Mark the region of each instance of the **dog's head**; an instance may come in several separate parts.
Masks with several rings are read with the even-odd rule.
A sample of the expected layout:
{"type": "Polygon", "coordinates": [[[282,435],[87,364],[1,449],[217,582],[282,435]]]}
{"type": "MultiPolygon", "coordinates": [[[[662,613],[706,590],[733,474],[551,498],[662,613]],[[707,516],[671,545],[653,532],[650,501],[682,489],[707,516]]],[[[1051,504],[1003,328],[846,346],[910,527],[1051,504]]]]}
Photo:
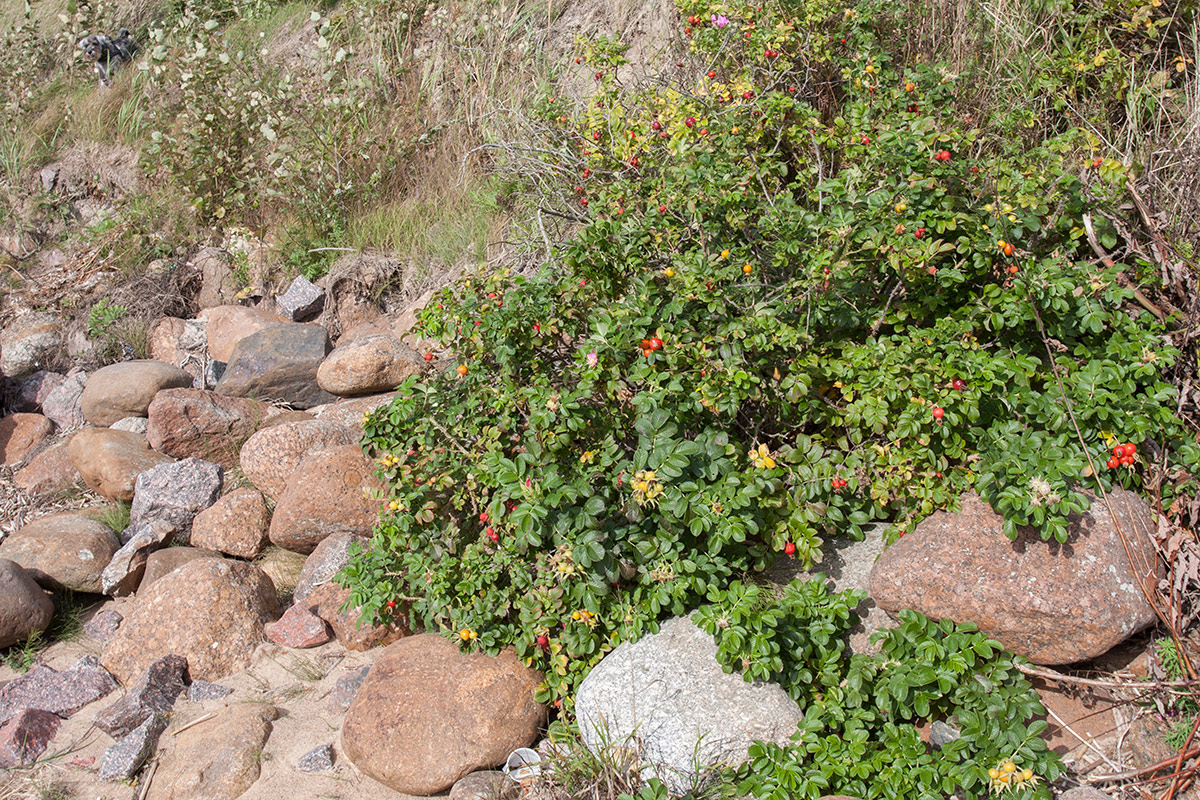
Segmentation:
{"type": "Polygon", "coordinates": [[[79,42],[79,47],[88,61],[94,61],[98,60],[104,51],[104,46],[103,37],[96,35],[90,35],[82,38],[79,42]]]}

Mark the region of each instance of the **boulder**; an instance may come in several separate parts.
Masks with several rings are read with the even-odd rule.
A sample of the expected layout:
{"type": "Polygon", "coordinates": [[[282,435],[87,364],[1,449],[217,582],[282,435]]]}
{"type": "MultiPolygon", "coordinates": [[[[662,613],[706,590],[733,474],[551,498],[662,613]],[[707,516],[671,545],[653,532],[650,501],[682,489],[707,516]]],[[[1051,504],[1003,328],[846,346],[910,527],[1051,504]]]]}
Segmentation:
{"type": "Polygon", "coordinates": [[[225,363],[229,361],[235,346],[240,340],[265,328],[288,322],[285,317],[263,309],[233,305],[223,305],[206,309],[200,316],[206,323],[209,356],[213,361],[225,363]]]}
{"type": "Polygon", "coordinates": [[[213,247],[203,247],[191,259],[191,264],[200,274],[200,290],[197,296],[197,304],[202,310],[217,307],[234,300],[240,288],[234,274],[233,258],[227,251],[213,247]]]}
{"type": "Polygon", "coordinates": [[[359,395],[391,391],[408,376],[421,374],[425,367],[424,359],[400,340],[390,335],[374,335],[354,340],[333,350],[318,369],[317,380],[322,389],[336,395],[359,395]]]}
{"type": "Polygon", "coordinates": [[[154,360],[135,360],[113,364],[102,368],[90,375],[80,401],[83,414],[90,424],[104,428],[126,417],[145,416],[148,408],[155,395],[164,389],[192,386],[192,376],[176,366],[154,360]]]}
{"type": "Polygon", "coordinates": [[[43,312],[35,312],[23,315],[12,322],[0,333],[0,374],[12,378],[21,378],[40,369],[49,367],[59,354],[64,342],[63,327],[55,315],[43,312]]]}
{"type": "Polygon", "coordinates": [[[68,430],[80,427],[86,424],[81,405],[81,397],[89,377],[83,370],[69,372],[60,384],[51,390],[42,404],[42,413],[54,423],[60,430],[68,430]]]}
{"type": "Polygon", "coordinates": [[[169,524],[161,522],[132,524],[120,535],[124,542],[101,573],[101,590],[105,595],[122,596],[133,593],[140,585],[147,562],[152,553],[170,543],[174,530],[169,524]]]}
{"type": "Polygon", "coordinates": [[[120,547],[119,539],[108,526],[83,514],[64,512],[39,518],[23,527],[0,543],[0,557],[18,563],[37,582],[47,588],[89,593],[101,593],[101,573],[120,547]]]}
{"type": "Polygon", "coordinates": [[[1064,664],[1094,658],[1155,621],[1155,614],[1138,587],[1143,579],[1151,589],[1164,575],[1150,537],[1156,529],[1155,515],[1138,496],[1118,487],[1109,492],[1109,499],[1136,563],[1151,566],[1144,575],[1134,572],[1117,529],[1103,503],[1093,500],[1092,509],[1071,519],[1067,543],[1045,542],[1033,530],[1023,529],[1014,542],[1002,534],[1003,519],[973,492],[963,496],[959,513],[936,512],[888,549],[873,568],[869,587],[872,598],[889,613],[911,608],[931,618],[970,622],[1011,650],[1039,664],[1064,664]]]}
{"type": "Polygon", "coordinates": [[[188,664],[182,656],[169,654],[151,663],[145,672],[123,697],[97,714],[93,724],[116,740],[127,735],[155,714],[167,714],[172,708],[177,698],[184,691],[188,664]]]}
{"type": "Polygon", "coordinates": [[[237,465],[239,449],[268,415],[270,407],[257,400],[229,397],[202,389],[180,388],[160,391],[148,407],[147,441],[154,449],[177,458],[197,457],[218,463],[227,468],[237,465]]]}
{"type": "Polygon", "coordinates": [[[197,559],[158,580],[138,595],[129,614],[103,652],[101,662],[124,685],[138,677],[154,661],[166,654],[177,654],[186,658],[191,677],[213,681],[248,667],[254,649],[262,640],[263,625],[279,616],[275,588],[265,574],[254,565],[217,559],[197,559]]]}
{"type": "Polygon", "coordinates": [[[130,518],[133,523],[163,522],[172,526],[175,532],[174,541],[185,544],[189,541],[192,521],[196,514],[212,505],[220,495],[223,479],[223,470],[221,465],[195,458],[188,458],[180,461],[159,465],[143,472],[136,478],[134,498],[130,511],[130,518]]]}
{"type": "Polygon", "coordinates": [[[308,320],[321,312],[325,303],[325,291],[302,275],[294,278],[285,293],[277,298],[276,304],[278,313],[289,320],[298,322],[308,320]]]}
{"type": "Polygon", "coordinates": [[[144,437],[134,433],[103,428],[86,428],[77,432],[72,438],[68,447],[68,455],[71,462],[89,488],[108,499],[129,502],[133,501],[136,478],[142,473],[156,466],[174,461],[170,456],[150,450],[144,437]]]}
{"type": "MultiPolygon", "coordinates": [[[[257,704],[233,704],[225,707],[220,714],[210,720],[166,738],[160,752],[160,763],[146,796],[146,800],[233,800],[244,794],[259,777],[264,747],[279,711],[273,706],[257,704]]],[[[187,723],[181,721],[176,727],[187,723]]]]}
{"type": "Polygon", "coordinates": [[[0,649],[28,638],[32,633],[45,631],[51,620],[54,608],[52,600],[38,585],[32,576],[19,565],[11,560],[0,558],[0,649]]]}
{"type": "Polygon", "coordinates": [[[0,465],[17,465],[24,461],[27,456],[53,432],[53,424],[48,418],[40,414],[24,413],[16,413],[0,419],[0,465]]]}
{"type": "Polygon", "coordinates": [[[349,428],[357,434],[361,433],[365,420],[366,415],[378,408],[391,402],[396,396],[395,391],[382,394],[378,394],[340,400],[334,403],[316,407],[312,409],[318,419],[343,425],[349,428]]]}
{"type": "Polygon", "coordinates": [[[405,638],[387,647],[376,659],[348,711],[342,726],[342,751],[360,771],[398,792],[417,795],[429,795],[445,791],[467,774],[502,763],[513,749],[534,744],[545,719],[545,708],[533,700],[543,674],[526,667],[510,649],[495,656],[461,653],[455,644],[436,634],[429,633],[405,638]]]}
{"type": "Polygon", "coordinates": [[[40,757],[56,734],[61,723],[60,718],[50,712],[33,709],[20,712],[0,727],[0,767],[5,769],[32,764],[40,757]]]}
{"type": "Polygon", "coordinates": [[[328,333],[320,325],[288,323],[264,329],[241,340],[235,346],[227,366],[215,389],[219,393],[231,396],[250,397],[270,401],[281,401],[302,409],[332,401],[333,397],[318,386],[316,379],[317,370],[330,349],[328,333]]]}
{"type": "Polygon", "coordinates": [[[71,462],[68,451],[71,434],[44,448],[31,457],[26,464],[14,473],[14,481],[19,487],[32,494],[40,494],[63,491],[80,480],[79,472],[71,462]]]}
{"type": "Polygon", "coordinates": [[[34,709],[47,712],[63,718],[69,717],[83,707],[104,697],[118,687],[111,675],[103,669],[93,656],[83,656],[65,670],[58,671],[41,664],[36,665],[26,673],[10,681],[0,689],[0,722],[6,721],[26,710],[34,709]]]}
{"type": "Polygon", "coordinates": [[[14,410],[21,412],[41,412],[42,405],[54,390],[64,382],[65,376],[59,373],[42,370],[38,370],[20,381],[16,388],[13,404],[14,410]]]}
{"type": "Polygon", "coordinates": [[[296,552],[311,553],[323,539],[336,533],[369,534],[377,519],[380,501],[374,497],[380,490],[380,484],[374,474],[372,462],[365,457],[358,445],[345,445],[320,450],[307,456],[295,470],[277,501],[270,528],[270,539],[276,545],[296,552]]]}
{"type": "Polygon", "coordinates": [[[329,624],[336,639],[349,650],[363,651],[394,642],[409,634],[410,630],[406,613],[397,609],[386,623],[362,624],[362,607],[345,607],[350,597],[350,590],[333,583],[326,583],[311,591],[303,601],[297,605],[308,610],[329,624]]]}
{"type": "Polygon", "coordinates": [[[202,559],[222,558],[221,554],[212,550],[189,546],[168,547],[151,552],[145,562],[144,573],[138,586],[138,591],[142,591],[153,584],[158,580],[191,562],[202,559]]]}
{"type": "Polygon", "coordinates": [[[329,642],[333,637],[326,622],[301,603],[289,608],[278,621],[267,625],[264,633],[271,641],[286,647],[301,649],[318,646],[329,642]]]}
{"type": "Polygon", "coordinates": [[[752,741],[763,741],[786,745],[804,714],[778,683],[746,682],[738,672],[727,673],[716,659],[717,647],[712,637],[682,616],[663,623],[659,632],[620,645],[595,666],[580,685],[576,698],[576,711],[583,743],[596,754],[608,744],[629,742],[637,746],[645,777],[658,777],[675,794],[684,794],[704,779],[712,767],[722,765],[736,766],[745,760],[752,741]]]}
{"type": "Polygon", "coordinates": [[[212,506],[199,512],[192,522],[191,541],[193,545],[246,559],[256,558],[267,544],[270,515],[262,494],[254,489],[244,487],[236,489],[217,500],[212,506]]]}
{"type": "Polygon", "coordinates": [[[320,542],[306,560],[293,592],[293,602],[300,603],[317,587],[329,582],[349,561],[351,548],[356,545],[365,548],[370,541],[367,537],[359,534],[339,533],[330,536],[320,542]]]}
{"type": "Polygon", "coordinates": [[[243,473],[252,484],[270,498],[277,499],[283,494],[288,482],[305,456],[326,447],[355,444],[357,437],[353,431],[336,423],[317,420],[302,420],[271,425],[257,432],[246,441],[241,450],[240,463],[243,473]]]}

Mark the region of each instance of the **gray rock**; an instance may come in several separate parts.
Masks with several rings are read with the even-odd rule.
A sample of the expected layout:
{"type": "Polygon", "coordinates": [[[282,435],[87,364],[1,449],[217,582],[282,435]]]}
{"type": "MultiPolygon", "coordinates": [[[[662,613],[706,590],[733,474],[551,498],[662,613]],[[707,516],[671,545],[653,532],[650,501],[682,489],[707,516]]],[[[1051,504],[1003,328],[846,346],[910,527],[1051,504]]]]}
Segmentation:
{"type": "Polygon", "coordinates": [[[365,547],[369,539],[363,535],[348,533],[332,534],[320,542],[305,561],[293,593],[293,603],[300,604],[314,588],[330,581],[350,560],[350,549],[355,543],[365,547]]]}
{"type": "Polygon", "coordinates": [[[520,786],[503,772],[496,770],[485,770],[472,773],[455,782],[449,793],[449,800],[505,800],[520,794],[520,786]]]}
{"type": "Polygon", "coordinates": [[[219,393],[231,396],[250,397],[266,401],[282,401],[302,409],[333,401],[335,396],[324,391],[317,384],[317,370],[331,348],[327,331],[319,325],[285,323],[265,328],[238,341],[234,348],[225,371],[214,389],[219,393]]]}
{"type": "Polygon", "coordinates": [[[86,424],[81,405],[81,397],[87,382],[87,374],[82,371],[72,371],[54,388],[50,391],[42,403],[42,413],[61,429],[71,429],[80,427],[86,424]]]}
{"type": "Polygon", "coordinates": [[[1080,786],[1069,790],[1058,796],[1060,800],[1113,800],[1111,796],[1092,787],[1088,786],[1080,786]]]}
{"type": "Polygon", "coordinates": [[[619,646],[591,670],[577,691],[576,710],[583,742],[595,753],[607,745],[627,742],[638,748],[644,776],[661,778],[673,794],[683,794],[702,782],[711,767],[742,764],[753,740],[787,744],[804,713],[777,683],[747,683],[739,673],[726,673],[716,659],[717,646],[711,637],[686,618],[674,618],[662,624],[660,632],[619,646]]]}
{"type": "Polygon", "coordinates": [[[337,680],[333,689],[327,699],[326,706],[329,711],[336,713],[342,713],[348,709],[369,671],[370,666],[366,665],[342,676],[337,680]]]}
{"type": "Polygon", "coordinates": [[[153,662],[126,695],[112,705],[98,713],[95,719],[95,725],[115,739],[119,739],[127,735],[153,715],[165,714],[171,710],[179,694],[183,692],[188,663],[183,656],[170,654],[153,662]]]}
{"type": "Polygon", "coordinates": [[[5,328],[0,337],[2,344],[0,351],[0,372],[10,378],[19,378],[49,366],[58,354],[64,340],[63,329],[56,315],[43,312],[33,312],[18,318],[5,328]]]}
{"type": "Polygon", "coordinates": [[[297,276],[283,295],[277,298],[277,307],[278,313],[295,322],[307,320],[321,312],[324,306],[325,298],[324,290],[311,282],[303,276],[297,276]]]}
{"type": "Polygon", "coordinates": [[[44,631],[49,625],[54,609],[52,600],[38,585],[32,576],[18,564],[7,559],[0,558],[0,647],[6,647],[27,638],[35,632],[44,631]]]}
{"type": "Polygon", "coordinates": [[[30,709],[19,713],[0,726],[0,768],[9,768],[31,764],[39,758],[57,732],[61,722],[59,717],[49,712],[35,709],[30,709]]]}
{"type": "Polygon", "coordinates": [[[146,416],[147,410],[157,392],[169,388],[190,387],[193,379],[187,372],[171,364],[149,359],[140,359],[108,365],[98,370],[90,376],[81,399],[82,412],[90,424],[105,428],[124,418],[146,416]]]}
{"type": "Polygon", "coordinates": [[[147,433],[148,421],[147,417],[125,417],[112,424],[109,428],[143,434],[147,433]]]}
{"type": "Polygon", "coordinates": [[[930,743],[935,747],[940,748],[961,738],[961,732],[956,728],[941,720],[936,720],[931,724],[930,735],[930,743]]]}
{"type": "Polygon", "coordinates": [[[176,462],[159,465],[139,474],[136,480],[134,497],[130,512],[131,522],[138,523],[161,521],[173,527],[176,541],[186,544],[189,540],[192,519],[202,510],[212,505],[220,495],[223,479],[223,469],[220,465],[193,457],[176,462]]]}
{"type": "Polygon", "coordinates": [[[299,771],[307,773],[313,773],[332,770],[334,763],[335,756],[333,747],[329,743],[312,749],[298,760],[296,766],[299,771]]]}
{"type": "Polygon", "coordinates": [[[169,719],[167,714],[157,713],[149,716],[136,728],[122,737],[114,744],[106,749],[100,759],[98,777],[105,781],[125,780],[133,777],[156,751],[159,738],[168,725],[169,719]]]}
{"type": "Polygon", "coordinates": [[[207,701],[221,699],[231,694],[234,689],[218,684],[203,680],[196,680],[188,687],[187,698],[190,702],[199,703],[207,701]]]}
{"type": "Polygon", "coordinates": [[[0,721],[5,721],[26,710],[34,709],[48,712],[64,718],[70,716],[84,706],[105,696],[117,688],[117,683],[93,656],[84,656],[64,671],[57,671],[44,665],[37,665],[27,672],[0,688],[0,721]]]}
{"type": "Polygon", "coordinates": [[[38,370],[25,378],[18,384],[14,401],[14,410],[21,412],[37,412],[41,410],[42,405],[50,394],[64,382],[65,376],[61,374],[44,370],[38,370]]]}
{"type": "Polygon", "coordinates": [[[115,634],[123,618],[121,614],[112,609],[102,609],[94,614],[83,626],[84,633],[91,638],[103,644],[108,642],[115,634]]]}
{"type": "Polygon", "coordinates": [[[53,191],[56,185],[58,177],[58,170],[52,167],[45,167],[40,171],[39,176],[43,191],[48,193],[53,191]]]}
{"type": "Polygon", "coordinates": [[[101,572],[121,545],[118,538],[108,526],[84,514],[62,512],[40,518],[24,526],[0,543],[0,556],[18,563],[42,586],[53,589],[67,589],[78,592],[95,593],[101,589],[101,572]]]}
{"type": "Polygon", "coordinates": [[[125,542],[101,574],[102,593],[114,596],[128,595],[135,591],[143,575],[147,559],[152,552],[169,544],[174,534],[174,529],[170,524],[159,521],[148,523],[133,523],[121,534],[125,542]]]}

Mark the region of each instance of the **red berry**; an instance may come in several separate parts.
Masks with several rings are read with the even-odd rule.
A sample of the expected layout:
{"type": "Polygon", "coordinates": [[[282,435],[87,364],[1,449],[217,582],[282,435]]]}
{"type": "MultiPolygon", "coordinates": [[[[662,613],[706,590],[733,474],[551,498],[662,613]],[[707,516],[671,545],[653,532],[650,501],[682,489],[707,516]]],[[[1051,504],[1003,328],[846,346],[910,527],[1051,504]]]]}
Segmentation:
{"type": "Polygon", "coordinates": [[[1118,458],[1114,457],[1110,457],[1107,461],[1106,464],[1109,469],[1115,469],[1119,466],[1120,462],[1118,458]]]}
{"type": "Polygon", "coordinates": [[[491,526],[490,526],[485,529],[485,534],[490,540],[494,542],[498,541],[498,535],[491,526]]]}
{"type": "Polygon", "coordinates": [[[926,228],[922,227],[918,227],[914,232],[915,238],[923,238],[926,232],[926,228]]]}
{"type": "Polygon", "coordinates": [[[580,200],[580,205],[584,207],[588,206],[588,201],[585,197],[580,200]]]}
{"type": "Polygon", "coordinates": [[[1127,455],[1131,456],[1136,454],[1137,448],[1135,444],[1131,443],[1126,443],[1125,447],[1127,455]]]}
{"type": "Polygon", "coordinates": [[[794,555],[796,548],[795,544],[793,542],[789,542],[785,544],[784,551],[786,555],[790,556],[794,555]]]}
{"type": "Polygon", "coordinates": [[[653,130],[658,131],[662,129],[662,124],[658,121],[654,121],[651,126],[653,130]]]}
{"type": "Polygon", "coordinates": [[[535,334],[540,334],[540,324],[536,323],[534,323],[532,327],[535,334]]]}
{"type": "Polygon", "coordinates": [[[1131,455],[1127,455],[1120,460],[1123,465],[1133,465],[1135,462],[1135,458],[1131,455]]]}
{"type": "Polygon", "coordinates": [[[427,353],[424,355],[424,359],[428,362],[428,361],[432,361],[434,359],[434,355],[431,353],[427,353]]]}
{"type": "Polygon", "coordinates": [[[486,511],[480,513],[479,517],[480,523],[485,523],[489,520],[489,515],[486,511]]]}
{"type": "Polygon", "coordinates": [[[393,600],[389,600],[386,604],[389,609],[394,608],[396,604],[397,603],[393,600]]]}
{"type": "Polygon", "coordinates": [[[594,79],[598,81],[601,80],[602,76],[602,72],[596,72],[594,76],[594,79]]]}
{"type": "Polygon", "coordinates": [[[595,141],[599,141],[601,137],[601,132],[597,131],[593,133],[593,138],[595,141]]]}
{"type": "Polygon", "coordinates": [[[754,95],[753,91],[748,90],[743,93],[743,98],[747,100],[752,99],[754,95]]]}
{"type": "Polygon", "coordinates": [[[537,636],[536,640],[538,647],[544,649],[548,648],[549,644],[549,640],[547,636],[543,634],[537,636]]]}
{"type": "Polygon", "coordinates": [[[932,415],[934,419],[939,420],[943,418],[945,411],[940,407],[934,407],[932,410],[932,415]]]}
{"type": "Polygon", "coordinates": [[[696,123],[695,117],[689,117],[685,119],[685,127],[692,128],[696,123]]]}
{"type": "Polygon", "coordinates": [[[865,145],[869,145],[871,141],[870,137],[866,136],[862,136],[860,140],[861,144],[865,145]]]}
{"type": "Polygon", "coordinates": [[[664,130],[659,132],[659,135],[660,139],[664,139],[668,138],[668,132],[664,130]]]}
{"type": "Polygon", "coordinates": [[[706,76],[710,79],[714,79],[716,75],[715,71],[709,71],[706,76]]]}
{"type": "Polygon", "coordinates": [[[937,271],[937,267],[931,266],[927,268],[927,273],[932,276],[932,275],[936,275],[937,271]]]}
{"type": "Polygon", "coordinates": [[[967,389],[967,384],[960,378],[955,378],[952,382],[952,387],[957,391],[963,391],[967,389]]]}
{"type": "Polygon", "coordinates": [[[1125,455],[1125,445],[1117,445],[1112,448],[1112,453],[1115,457],[1120,458],[1125,455]]]}
{"type": "Polygon", "coordinates": [[[668,208],[664,205],[660,205],[658,208],[659,213],[665,213],[667,209],[668,208]]]}
{"type": "Polygon", "coordinates": [[[651,349],[656,350],[660,350],[663,346],[663,341],[659,338],[655,337],[649,340],[651,349]]]}

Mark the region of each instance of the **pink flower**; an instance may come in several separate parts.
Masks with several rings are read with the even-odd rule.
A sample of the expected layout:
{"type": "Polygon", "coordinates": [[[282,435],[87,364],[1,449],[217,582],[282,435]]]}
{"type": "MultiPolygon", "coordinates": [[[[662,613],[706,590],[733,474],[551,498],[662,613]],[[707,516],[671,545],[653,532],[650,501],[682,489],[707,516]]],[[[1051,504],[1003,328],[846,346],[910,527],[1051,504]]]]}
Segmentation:
{"type": "Polygon", "coordinates": [[[725,27],[729,24],[729,20],[723,15],[712,14],[711,20],[716,27],[721,28],[725,27]]]}
{"type": "Polygon", "coordinates": [[[589,366],[593,367],[597,366],[598,362],[598,356],[596,352],[592,351],[586,355],[586,359],[589,366]]]}

